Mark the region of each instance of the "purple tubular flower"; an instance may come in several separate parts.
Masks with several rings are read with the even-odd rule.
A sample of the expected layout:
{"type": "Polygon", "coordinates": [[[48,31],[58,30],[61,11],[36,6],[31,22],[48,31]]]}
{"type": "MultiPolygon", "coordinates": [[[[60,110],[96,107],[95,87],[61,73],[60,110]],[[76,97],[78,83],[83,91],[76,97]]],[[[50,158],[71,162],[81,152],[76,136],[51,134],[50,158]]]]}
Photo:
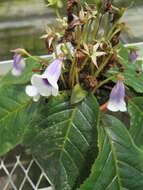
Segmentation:
{"type": "Polygon", "coordinates": [[[47,80],[51,86],[58,90],[58,87],[57,82],[59,79],[61,73],[62,63],[62,59],[61,57],[59,58],[54,61],[53,62],[53,63],[49,65],[42,76],[43,76],[43,79],[47,79],[47,80]]]}
{"type": "Polygon", "coordinates": [[[25,64],[24,60],[21,55],[21,54],[16,53],[14,56],[14,60],[13,65],[12,74],[15,76],[19,76],[24,72],[25,64]]]}
{"type": "Polygon", "coordinates": [[[125,100],[125,89],[124,84],[122,80],[118,80],[117,84],[114,86],[111,92],[109,100],[107,107],[109,110],[115,112],[119,111],[123,112],[127,111],[125,100]]]}
{"type": "Polygon", "coordinates": [[[36,74],[33,75],[31,79],[31,87],[29,84],[26,88],[26,94],[29,96],[33,97],[34,101],[38,101],[37,98],[41,97],[39,95],[46,97],[53,95],[53,96],[57,96],[58,94],[58,90],[59,88],[57,83],[59,79],[61,73],[62,65],[62,58],[58,58],[50,64],[42,75],[36,74]]]}
{"type": "Polygon", "coordinates": [[[137,54],[136,49],[135,51],[134,49],[130,51],[129,60],[131,63],[135,63],[137,58],[137,54]]]}

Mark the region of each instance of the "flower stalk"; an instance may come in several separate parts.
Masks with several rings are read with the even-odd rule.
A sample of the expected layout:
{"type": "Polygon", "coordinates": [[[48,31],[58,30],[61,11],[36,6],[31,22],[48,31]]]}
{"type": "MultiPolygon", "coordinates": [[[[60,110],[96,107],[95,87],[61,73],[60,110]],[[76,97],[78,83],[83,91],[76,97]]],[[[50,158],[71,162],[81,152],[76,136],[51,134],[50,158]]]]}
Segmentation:
{"type": "Polygon", "coordinates": [[[95,73],[94,77],[97,78],[99,75],[101,71],[102,73],[102,71],[108,63],[112,56],[112,54],[109,54],[108,57],[105,57],[104,60],[99,67],[95,73]]]}

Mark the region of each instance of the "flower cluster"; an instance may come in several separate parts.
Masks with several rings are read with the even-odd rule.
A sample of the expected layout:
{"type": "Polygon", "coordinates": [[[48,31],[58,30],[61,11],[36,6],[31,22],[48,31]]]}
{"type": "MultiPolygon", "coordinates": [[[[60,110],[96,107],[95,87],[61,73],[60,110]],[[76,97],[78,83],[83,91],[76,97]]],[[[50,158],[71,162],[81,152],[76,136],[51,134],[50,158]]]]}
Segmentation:
{"type": "MultiPolygon", "coordinates": [[[[50,96],[57,96],[60,88],[60,90],[68,90],[72,94],[76,85],[79,85],[83,91],[92,91],[96,97],[100,96],[100,92],[106,83],[108,84],[110,88],[113,86],[111,81],[107,78],[106,72],[113,67],[120,67],[120,61],[117,55],[118,50],[117,46],[119,42],[119,37],[123,24],[119,24],[119,19],[123,12],[123,11],[113,6],[109,0],[99,2],[97,6],[85,4],[84,8],[79,9],[78,1],[74,0],[69,0],[67,6],[67,13],[68,17],[66,19],[59,16],[58,10],[57,8],[61,6],[61,1],[49,1],[50,5],[56,8],[58,19],[60,23],[60,32],[55,32],[55,29],[48,29],[46,35],[42,36],[42,40],[44,38],[49,57],[51,60],[47,60],[46,65],[44,60],[40,60],[40,73],[33,73],[30,84],[26,86],[26,94],[31,97],[32,97],[35,102],[38,101],[41,96],[48,98],[50,96]],[[104,14],[110,14],[112,17],[111,26],[117,26],[107,33],[108,29],[107,27],[105,34],[100,33],[100,29],[104,18],[104,14]]],[[[108,94],[109,99],[105,100],[108,102],[107,107],[109,110],[114,112],[119,111],[127,111],[125,100],[125,93],[124,80],[120,78],[120,80],[117,75],[112,76],[115,82],[117,79],[117,84],[112,89],[110,95],[108,94]]],[[[19,51],[15,51],[13,68],[11,73],[16,76],[23,74],[26,63],[25,62],[23,56],[19,51]]],[[[129,61],[133,63],[136,61],[137,55],[135,50],[132,50],[130,54],[129,61]]],[[[24,52],[25,55],[32,56],[27,53],[24,52]]]]}

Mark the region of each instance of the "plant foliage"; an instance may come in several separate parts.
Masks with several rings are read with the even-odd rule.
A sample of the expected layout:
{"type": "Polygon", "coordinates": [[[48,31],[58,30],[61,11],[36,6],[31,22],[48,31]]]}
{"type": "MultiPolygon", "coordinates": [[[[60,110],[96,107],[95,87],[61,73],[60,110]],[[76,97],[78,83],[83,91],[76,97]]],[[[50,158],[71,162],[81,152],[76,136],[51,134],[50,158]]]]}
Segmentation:
{"type": "Polygon", "coordinates": [[[120,41],[119,35],[125,28],[125,24],[119,22],[125,10],[113,6],[110,0],[97,1],[92,5],[85,3],[80,10],[79,2],[75,0],[67,0],[67,18],[63,18],[59,14],[59,9],[62,5],[62,1],[50,0],[49,4],[55,9],[60,23],[59,29],[56,33],[55,29],[49,28],[46,35],[44,35],[46,47],[48,52],[48,58],[42,58],[34,57],[24,50],[20,49],[15,50],[14,67],[14,74],[23,74],[20,76],[12,76],[11,71],[0,80],[0,155],[2,156],[19,145],[24,145],[38,161],[49,178],[53,187],[58,190],[143,190],[143,95],[143,70],[142,61],[136,60],[137,56],[135,47],[125,48],[120,41]],[[128,126],[118,112],[114,113],[116,111],[126,111],[126,118],[129,122],[128,126]],[[104,22],[104,33],[101,29],[104,22]],[[24,61],[23,56],[29,57],[24,61]]]}

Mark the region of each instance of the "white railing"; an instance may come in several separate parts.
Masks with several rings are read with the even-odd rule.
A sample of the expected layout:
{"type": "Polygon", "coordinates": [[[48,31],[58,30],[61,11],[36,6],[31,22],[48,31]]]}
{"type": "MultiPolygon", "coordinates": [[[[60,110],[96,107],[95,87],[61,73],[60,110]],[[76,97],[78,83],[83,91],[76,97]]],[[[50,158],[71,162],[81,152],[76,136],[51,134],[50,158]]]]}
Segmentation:
{"type": "MultiPolygon", "coordinates": [[[[6,61],[1,61],[0,64],[0,75],[4,75],[5,74],[12,68],[13,60],[10,60],[6,61]]],[[[134,46],[135,46],[139,49],[138,50],[139,59],[143,59],[143,42],[138,42],[140,43],[125,44],[125,47],[134,46]]],[[[45,55],[40,57],[45,58],[50,57],[47,55],[45,55]]]]}
{"type": "Polygon", "coordinates": [[[41,180],[42,182],[43,178],[47,181],[48,184],[52,184],[51,183],[45,172],[44,172],[42,168],[35,158],[31,159],[33,160],[23,162],[20,156],[16,156],[16,162],[12,164],[10,164],[12,168],[13,169],[9,170],[9,165],[6,163],[4,158],[0,158],[0,189],[3,190],[8,190],[12,188],[14,190],[25,190],[25,185],[28,181],[29,186],[28,186],[30,190],[54,190],[54,188],[53,187],[49,185],[49,187],[44,187],[40,188],[41,180]],[[38,178],[36,182],[33,182],[30,176],[31,171],[29,170],[33,170],[32,167],[33,164],[36,164],[36,167],[38,167],[38,178]],[[20,168],[22,175],[20,182],[20,183],[17,187],[17,184],[14,179],[15,179],[14,176],[17,178],[19,178],[17,171],[17,168],[20,168]],[[27,164],[25,167],[25,162],[27,162],[27,164]],[[2,176],[3,177],[3,181],[2,178],[2,176]],[[2,175],[3,173],[3,176],[2,175]]]}

